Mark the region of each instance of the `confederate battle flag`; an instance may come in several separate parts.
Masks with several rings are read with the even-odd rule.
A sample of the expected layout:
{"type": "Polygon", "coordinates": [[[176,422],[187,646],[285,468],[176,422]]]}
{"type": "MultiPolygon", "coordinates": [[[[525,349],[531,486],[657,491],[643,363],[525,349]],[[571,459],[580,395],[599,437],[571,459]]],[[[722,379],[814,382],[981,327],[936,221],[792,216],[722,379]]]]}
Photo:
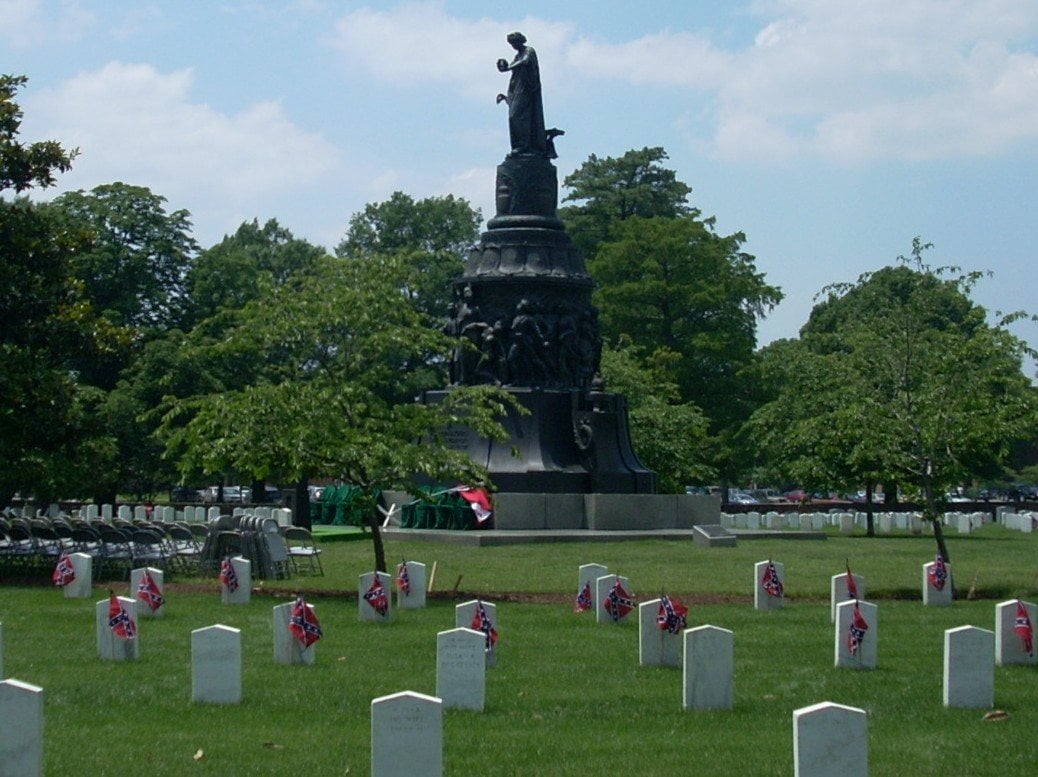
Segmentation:
{"type": "Polygon", "coordinates": [[[582,589],[578,593],[575,603],[574,611],[578,613],[590,610],[593,604],[590,581],[587,581],[582,589]]]}
{"type": "Polygon", "coordinates": [[[146,569],[140,578],[137,589],[137,599],[146,603],[152,612],[157,611],[165,602],[164,597],[159,587],[146,569]]]}
{"type": "Polygon", "coordinates": [[[636,607],[636,603],[631,597],[622,584],[618,576],[603,603],[603,606],[614,622],[618,622],[636,607]]]}
{"type": "Polygon", "coordinates": [[[660,629],[665,630],[672,634],[678,634],[687,627],[687,620],[688,608],[682,605],[676,600],[665,594],[661,597],[657,621],[660,629]]]}
{"type": "Polygon", "coordinates": [[[856,655],[864,639],[866,633],[869,627],[861,613],[857,601],[855,602],[848,634],[848,647],[851,655],[856,655]]]}
{"type": "Polygon", "coordinates": [[[777,597],[783,597],[784,589],[776,568],[773,562],[769,559],[762,578],[761,584],[764,589],[770,596],[777,597]]]}
{"type": "Polygon", "coordinates": [[[498,640],[498,633],[491,621],[486,610],[481,601],[477,600],[477,607],[471,625],[472,630],[480,631],[485,634],[485,650],[488,652],[492,650],[498,640]]]}
{"type": "Polygon", "coordinates": [[[397,573],[395,582],[398,589],[404,596],[408,596],[410,591],[410,580],[406,562],[402,562],[397,569],[397,573]]]}
{"type": "Polygon", "coordinates": [[[933,564],[929,566],[927,575],[929,584],[936,590],[942,591],[947,581],[947,568],[944,558],[938,553],[933,564]]]}
{"type": "Polygon", "coordinates": [[[364,598],[373,609],[381,616],[385,616],[389,607],[389,601],[377,571],[376,570],[372,584],[364,595],[364,598]]]}
{"type": "Polygon", "coordinates": [[[60,558],[59,561],[52,574],[52,580],[57,587],[64,587],[74,581],[75,575],[73,563],[67,554],[63,553],[60,558]]]}
{"type": "Polygon", "coordinates": [[[849,565],[849,561],[846,562],[846,586],[849,598],[858,599],[858,595],[857,584],[851,571],[849,565]]]}
{"type": "Polygon", "coordinates": [[[108,624],[113,633],[122,640],[133,640],[136,636],[136,627],[133,621],[114,593],[110,593],[109,614],[109,620],[108,624]]]}
{"type": "Polygon", "coordinates": [[[1033,627],[1026,608],[1022,601],[1017,600],[1017,610],[1014,627],[1014,632],[1020,637],[1025,651],[1029,656],[1034,654],[1033,639],[1033,627]]]}
{"type": "Polygon", "coordinates": [[[239,581],[233,565],[229,557],[225,557],[221,563],[221,567],[219,577],[220,583],[227,589],[228,593],[234,593],[239,587],[239,581]]]}
{"type": "Polygon", "coordinates": [[[296,598],[289,622],[289,631],[300,643],[304,650],[323,637],[323,632],[311,605],[307,604],[301,595],[296,598]]]}

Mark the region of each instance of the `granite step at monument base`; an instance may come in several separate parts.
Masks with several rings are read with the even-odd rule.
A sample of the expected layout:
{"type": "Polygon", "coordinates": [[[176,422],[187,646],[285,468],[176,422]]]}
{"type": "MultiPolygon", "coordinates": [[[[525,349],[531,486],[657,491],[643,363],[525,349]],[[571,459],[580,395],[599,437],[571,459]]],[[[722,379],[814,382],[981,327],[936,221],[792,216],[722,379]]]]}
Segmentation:
{"type": "MultiPolygon", "coordinates": [[[[486,547],[503,545],[568,542],[606,542],[656,539],[695,542],[698,527],[687,529],[603,530],[580,529],[543,530],[466,530],[407,529],[396,527],[385,527],[382,532],[390,537],[477,547],[486,547]]],[[[734,540],[780,539],[793,540],[825,540],[828,536],[823,532],[788,530],[784,531],[764,530],[723,530],[734,540]]],[[[714,547],[724,546],[715,542],[714,547]]]]}

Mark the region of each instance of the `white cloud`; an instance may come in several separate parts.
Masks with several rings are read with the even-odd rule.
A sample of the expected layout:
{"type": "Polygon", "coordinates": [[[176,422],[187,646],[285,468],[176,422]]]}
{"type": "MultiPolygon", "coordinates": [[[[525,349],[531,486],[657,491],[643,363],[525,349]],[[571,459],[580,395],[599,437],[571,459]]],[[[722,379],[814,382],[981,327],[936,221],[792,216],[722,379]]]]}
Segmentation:
{"type": "MultiPolygon", "coordinates": [[[[328,141],[293,124],[277,101],[258,102],[231,116],[190,99],[194,76],[192,69],[159,74],[151,65],[111,63],[97,71],[80,74],[57,87],[36,92],[27,103],[26,136],[56,138],[66,146],[82,149],[70,173],[61,178],[59,190],[87,188],[117,180],[146,186],[168,198],[171,208],[187,207],[199,224],[226,214],[252,213],[255,206],[274,195],[288,197],[339,170],[340,154],[328,141]]],[[[223,231],[235,229],[236,223],[222,226],[223,231]]]]}
{"type": "Polygon", "coordinates": [[[25,49],[46,44],[76,41],[88,36],[95,27],[95,15],[81,7],[80,3],[69,0],[57,4],[44,2],[40,0],[0,0],[0,38],[16,49],[25,49]]]}
{"type": "Polygon", "coordinates": [[[502,90],[502,77],[494,66],[496,59],[514,54],[505,39],[509,31],[520,30],[534,43],[547,80],[550,69],[544,69],[544,61],[562,61],[570,26],[532,18],[504,20],[486,18],[468,20],[451,16],[446,12],[443,2],[416,2],[403,4],[389,11],[378,11],[366,8],[346,14],[337,21],[327,43],[342,52],[347,59],[362,66],[375,78],[394,83],[450,82],[458,84],[466,95],[478,99],[502,90]]]}
{"type": "MultiPolygon", "coordinates": [[[[577,36],[571,25],[537,20],[465,19],[449,15],[442,2],[408,3],[389,11],[362,9],[339,18],[332,43],[375,78],[392,82],[456,82],[475,97],[500,88],[500,77],[486,65],[501,54],[502,32],[513,27],[524,30],[538,50],[547,87],[569,90],[608,88],[608,81],[655,89],[661,111],[683,112],[696,102],[712,113],[714,151],[725,158],[786,159],[809,155],[850,163],[876,158],[934,158],[951,154],[983,156],[1038,139],[1038,56],[1033,41],[1038,28],[1038,4],[1030,0],[872,0],[852,3],[841,0],[764,0],[750,5],[748,18],[758,26],[751,44],[727,50],[700,32],[668,29],[617,43],[577,36]]],[[[664,112],[660,121],[680,120],[664,112]]]]}

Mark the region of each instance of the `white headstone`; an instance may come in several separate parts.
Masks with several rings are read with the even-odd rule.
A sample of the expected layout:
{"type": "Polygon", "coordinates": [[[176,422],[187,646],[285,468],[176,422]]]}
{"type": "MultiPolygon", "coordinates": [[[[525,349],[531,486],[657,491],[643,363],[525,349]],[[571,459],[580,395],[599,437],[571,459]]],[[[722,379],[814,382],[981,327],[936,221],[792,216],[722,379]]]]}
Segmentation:
{"type": "Polygon", "coordinates": [[[440,777],[443,773],[443,705],[440,699],[411,691],[375,698],[371,703],[371,777],[440,777]]]}
{"type": "Polygon", "coordinates": [[[890,513],[881,513],[878,515],[877,526],[878,533],[890,533],[892,529],[892,517],[890,513]]]}
{"type": "Polygon", "coordinates": [[[784,588],[785,583],[784,564],[780,562],[762,561],[754,564],[754,605],[756,610],[768,610],[781,609],[784,602],[784,588]],[[778,595],[774,595],[765,588],[765,576],[769,564],[773,564],[779,583],[783,587],[783,592],[778,595]]]}
{"type": "Polygon", "coordinates": [[[369,572],[359,575],[358,602],[358,616],[360,621],[384,623],[391,620],[392,610],[392,591],[393,581],[389,573],[379,572],[369,572]],[[377,588],[372,590],[376,575],[381,587],[382,597],[376,597],[377,588]],[[385,610],[381,612],[376,608],[380,606],[385,610]]]}
{"type": "Polygon", "coordinates": [[[74,579],[62,588],[65,598],[91,598],[93,594],[93,570],[92,557],[85,553],[73,553],[68,555],[74,569],[74,579]]]}
{"type": "Polygon", "coordinates": [[[134,637],[128,640],[116,635],[110,625],[110,599],[105,599],[96,603],[95,609],[97,646],[99,657],[106,660],[136,660],[139,656],[139,645],[140,639],[138,627],[137,606],[136,600],[128,597],[116,597],[129,619],[134,637]]]}
{"type": "Polygon", "coordinates": [[[849,534],[853,533],[855,526],[854,513],[840,513],[838,517],[841,534],[849,534]]]}
{"type": "Polygon", "coordinates": [[[230,563],[234,571],[238,587],[230,591],[227,585],[221,584],[221,603],[226,604],[248,604],[251,600],[251,561],[241,556],[230,557],[230,563]]]}
{"type": "MultiPolygon", "coordinates": [[[[401,609],[420,609],[426,607],[426,591],[427,581],[426,564],[415,561],[405,561],[409,583],[407,594],[396,584],[397,606],[401,609]]],[[[396,573],[399,574],[399,567],[396,573]]]]}
{"type": "Polygon", "coordinates": [[[584,590],[585,585],[590,585],[591,601],[591,610],[596,613],[602,604],[597,598],[596,580],[609,574],[606,566],[598,563],[590,563],[579,566],[578,571],[577,595],[584,590]]]}
{"type": "Polygon", "coordinates": [[[811,513],[811,528],[815,531],[820,531],[826,529],[827,515],[820,513],[811,513]]]}
{"type": "Polygon", "coordinates": [[[991,708],[994,704],[994,632],[970,626],[947,629],[944,634],[943,691],[943,706],[961,708],[991,708]]]}
{"type": "Polygon", "coordinates": [[[638,604],[639,640],[639,662],[641,666],[663,666],[682,667],[682,632],[672,633],[659,627],[658,620],[661,598],[638,604]]]}
{"type": "Polygon", "coordinates": [[[452,630],[439,632],[437,636],[437,657],[436,696],[441,699],[445,709],[457,708],[482,711],[484,707],[486,681],[485,634],[468,628],[457,628],[452,630]]]}
{"type": "Polygon", "coordinates": [[[607,600],[617,579],[625,591],[631,595],[631,600],[633,604],[633,595],[630,589],[628,578],[611,574],[596,579],[593,590],[595,591],[595,599],[598,603],[596,609],[596,623],[618,623],[626,621],[627,617],[635,608],[632,603],[631,610],[621,615],[617,621],[606,608],[607,600]]]}
{"type": "Polygon", "coordinates": [[[1036,646],[1035,632],[1038,621],[1038,608],[1035,604],[1014,599],[996,605],[995,626],[995,663],[1000,666],[1013,665],[1035,665],[1038,661],[1038,650],[1036,646]],[[1022,604],[1027,617],[1020,625],[1022,630],[1029,621],[1031,636],[1031,649],[1030,653],[1025,649],[1024,640],[1015,630],[1017,623],[1018,604],[1022,604]]]}
{"type": "Polygon", "coordinates": [[[111,521],[113,517],[113,506],[110,504],[102,504],[101,507],[101,518],[105,521],[111,521]]]}
{"type": "Polygon", "coordinates": [[[86,504],[85,520],[89,522],[96,521],[99,517],[99,510],[98,505],[92,503],[87,505],[86,504]]]}
{"type": "Polygon", "coordinates": [[[217,624],[209,627],[193,630],[191,634],[192,678],[192,694],[191,699],[193,703],[225,704],[239,704],[242,699],[242,653],[241,630],[217,624]]]}
{"type": "Polygon", "coordinates": [[[133,509],[128,505],[123,504],[118,507],[117,516],[120,520],[132,521],[133,517],[133,509]]]}
{"type": "Polygon", "coordinates": [[[732,631],[710,625],[704,625],[683,631],[684,668],[683,673],[683,705],[684,709],[701,710],[731,709],[733,705],[734,635],[732,631]]]}
{"type": "Polygon", "coordinates": [[[936,588],[930,580],[930,570],[936,566],[936,562],[930,562],[923,565],[922,570],[922,594],[923,604],[927,606],[947,606],[951,604],[953,597],[953,580],[951,564],[945,564],[946,578],[942,588],[936,588]]]}
{"type": "Polygon", "coordinates": [[[851,632],[855,604],[854,600],[841,602],[837,606],[834,637],[834,665],[841,668],[876,669],[878,646],[878,608],[875,604],[858,600],[857,607],[866,627],[856,650],[852,653],[851,632]]]}
{"type": "MultiPolygon", "coordinates": [[[[831,577],[831,622],[835,622],[836,614],[836,608],[839,603],[852,599],[848,590],[847,573],[842,573],[831,577]]],[[[859,575],[852,573],[854,581],[857,587],[857,599],[866,599],[866,592],[864,578],[859,575]]]]}
{"type": "Polygon", "coordinates": [[[284,604],[273,607],[274,653],[275,662],[282,664],[303,664],[312,665],[315,661],[316,642],[304,648],[302,644],[289,630],[293,610],[295,603],[289,602],[284,604]]]}
{"type": "Polygon", "coordinates": [[[44,774],[43,763],[43,689],[14,679],[0,681],[0,777],[40,777],[44,774]]]}
{"type": "MultiPolygon", "coordinates": [[[[490,649],[486,650],[486,634],[474,624],[478,609],[478,605],[481,600],[471,600],[455,606],[455,628],[468,628],[479,631],[484,635],[484,642],[486,666],[490,668],[496,666],[497,661],[498,647],[494,646],[490,649]]],[[[496,604],[482,601],[482,605],[493,628],[498,631],[498,620],[496,604]]]]}
{"type": "Polygon", "coordinates": [[[146,507],[142,505],[138,505],[133,508],[133,521],[144,521],[148,520],[148,516],[146,507]]]}
{"type": "Polygon", "coordinates": [[[828,702],[823,702],[793,711],[794,743],[794,777],[868,777],[867,716],[865,710],[828,702]]]}
{"type": "Polygon", "coordinates": [[[146,571],[158,589],[160,595],[164,597],[164,572],[160,569],[148,567],[133,569],[130,574],[130,596],[138,600],[137,612],[141,618],[162,618],[165,613],[165,604],[163,603],[153,611],[148,603],[142,600],[144,594],[140,590],[140,583],[146,571]]]}

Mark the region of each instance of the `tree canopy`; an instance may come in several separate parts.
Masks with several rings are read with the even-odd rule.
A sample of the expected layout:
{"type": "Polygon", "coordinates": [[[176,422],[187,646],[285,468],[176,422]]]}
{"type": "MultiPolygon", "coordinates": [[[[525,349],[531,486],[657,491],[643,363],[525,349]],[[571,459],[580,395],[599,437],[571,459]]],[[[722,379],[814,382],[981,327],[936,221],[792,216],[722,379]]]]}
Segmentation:
{"type": "Polygon", "coordinates": [[[86,423],[83,396],[75,374],[83,357],[98,357],[113,345],[115,333],[96,318],[69,266],[68,257],[83,246],[81,236],[65,228],[53,212],[22,197],[8,199],[5,193],[52,185],[57,174],[68,170],[75,153],[66,151],[56,140],[25,144],[18,139],[22,113],[14,98],[18,90],[26,81],[25,77],[0,76],[0,258],[0,412],[0,440],[5,452],[4,466],[0,470],[0,503],[5,503],[15,491],[32,492],[45,499],[55,496],[74,479],[71,469],[80,453],[86,423]]]}
{"type": "Polygon", "coordinates": [[[872,482],[894,482],[925,502],[931,520],[946,490],[976,475],[994,472],[1010,451],[1014,440],[1034,434],[1036,408],[1034,392],[1021,367],[1029,348],[1006,328],[1009,318],[990,324],[986,310],[972,302],[969,295],[980,274],[926,265],[922,254],[930,247],[916,239],[910,258],[899,257],[899,264],[863,275],[857,282],[829,287],[796,341],[781,341],[766,348],[762,369],[775,395],[755,413],[751,423],[766,458],[803,484],[833,487],[872,482]]]}
{"type": "Polygon", "coordinates": [[[707,418],[710,434],[699,448],[700,471],[712,471],[722,478],[737,476],[743,459],[736,449],[737,432],[756,404],[756,391],[751,374],[755,358],[757,321],[781,300],[781,291],[768,283],[756,267],[755,257],[743,251],[744,234],[718,235],[713,218],[706,218],[686,201],[692,189],[662,164],[668,157],[661,147],[632,150],[617,158],[592,156],[564,182],[571,189],[563,201],[579,203],[559,209],[575,242],[586,254],[588,268],[597,285],[593,300],[600,313],[603,341],[614,346],[625,338],[652,362],[666,365],[667,380],[678,388],[680,404],[696,404],[707,418]]]}
{"type": "Polygon", "coordinates": [[[82,282],[95,309],[115,324],[141,330],[161,330],[178,324],[186,301],[185,281],[198,247],[190,232],[190,214],[182,208],[167,214],[163,198],[146,188],[117,182],[96,187],[88,193],[81,190],[66,193],[56,198],[53,204],[70,222],[70,228],[81,230],[89,244],[71,257],[73,271],[82,282]]]}
{"type": "Polygon", "coordinates": [[[564,186],[570,190],[562,200],[579,204],[561,207],[559,211],[575,244],[588,256],[593,256],[601,243],[609,239],[613,226],[627,219],[635,217],[648,218],[656,217],[671,218],[699,214],[686,203],[692,188],[677,179],[676,173],[661,164],[669,157],[662,147],[647,147],[639,150],[631,150],[617,158],[610,157],[600,158],[593,154],[575,171],[564,179],[564,186]]]}

